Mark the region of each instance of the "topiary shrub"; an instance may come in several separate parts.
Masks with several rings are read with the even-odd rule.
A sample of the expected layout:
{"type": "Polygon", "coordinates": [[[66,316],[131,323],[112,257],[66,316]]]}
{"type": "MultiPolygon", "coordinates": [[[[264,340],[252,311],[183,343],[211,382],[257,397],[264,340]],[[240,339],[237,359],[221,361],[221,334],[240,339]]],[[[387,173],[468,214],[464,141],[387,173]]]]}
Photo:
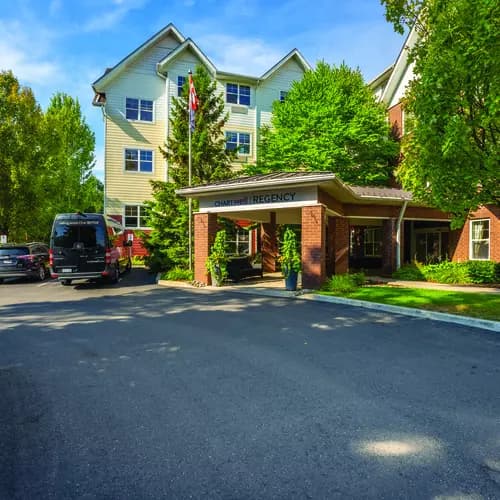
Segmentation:
{"type": "Polygon", "coordinates": [[[322,290],[338,294],[348,294],[353,292],[365,283],[365,275],[362,273],[357,273],[353,274],[341,274],[335,275],[328,279],[323,285],[322,290]]]}

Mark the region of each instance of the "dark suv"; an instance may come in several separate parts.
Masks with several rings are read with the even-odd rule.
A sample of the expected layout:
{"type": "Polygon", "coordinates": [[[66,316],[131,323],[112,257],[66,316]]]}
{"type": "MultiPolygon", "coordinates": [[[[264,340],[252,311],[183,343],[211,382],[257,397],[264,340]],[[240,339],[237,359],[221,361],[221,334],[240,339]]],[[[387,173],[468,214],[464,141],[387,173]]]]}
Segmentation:
{"type": "Polygon", "coordinates": [[[0,245],[0,283],[7,278],[29,277],[43,281],[49,276],[49,251],[48,246],[42,243],[32,242],[32,243],[0,245]]]}

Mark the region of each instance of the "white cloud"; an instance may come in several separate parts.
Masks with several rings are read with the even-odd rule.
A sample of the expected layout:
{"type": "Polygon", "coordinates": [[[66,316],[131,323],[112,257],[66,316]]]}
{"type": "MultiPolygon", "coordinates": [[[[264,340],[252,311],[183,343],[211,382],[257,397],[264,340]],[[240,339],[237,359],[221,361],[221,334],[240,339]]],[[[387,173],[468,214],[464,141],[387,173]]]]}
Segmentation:
{"type": "Polygon", "coordinates": [[[202,49],[205,50],[208,56],[219,70],[248,75],[259,76],[264,73],[280,60],[286,54],[281,52],[275,47],[266,44],[260,39],[242,38],[226,35],[212,34],[197,36],[197,42],[202,49]]]}
{"type": "Polygon", "coordinates": [[[97,9],[98,13],[87,22],[83,27],[83,31],[87,32],[102,31],[110,29],[120,23],[131,10],[141,9],[145,5],[147,4],[149,0],[112,0],[113,8],[106,10],[101,8],[97,9]]]}
{"type": "Polygon", "coordinates": [[[46,49],[50,43],[52,36],[48,31],[32,26],[23,25],[17,21],[5,22],[0,20],[0,31],[2,34],[0,41],[0,69],[5,70],[12,70],[16,77],[24,83],[44,85],[49,83],[58,73],[60,69],[57,63],[47,56],[46,49]],[[37,39],[37,44],[33,44],[33,39],[37,39]]]}

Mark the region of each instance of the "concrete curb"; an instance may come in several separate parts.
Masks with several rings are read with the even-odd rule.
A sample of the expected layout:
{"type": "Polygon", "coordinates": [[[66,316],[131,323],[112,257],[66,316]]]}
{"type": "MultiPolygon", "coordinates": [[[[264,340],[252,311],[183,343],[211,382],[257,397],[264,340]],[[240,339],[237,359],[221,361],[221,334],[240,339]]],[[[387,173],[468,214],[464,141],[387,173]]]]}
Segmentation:
{"type": "MultiPolygon", "coordinates": [[[[479,328],[495,332],[500,333],[500,322],[450,314],[412,308],[377,303],[353,299],[322,295],[316,294],[309,291],[301,291],[293,292],[282,290],[250,287],[248,288],[228,286],[222,287],[205,287],[205,289],[212,291],[229,291],[239,293],[272,297],[340,304],[356,307],[360,307],[377,311],[403,315],[424,319],[452,323],[475,328],[479,328]]],[[[158,284],[162,286],[167,286],[185,288],[193,288],[190,283],[176,282],[160,280],[158,284]]]]}

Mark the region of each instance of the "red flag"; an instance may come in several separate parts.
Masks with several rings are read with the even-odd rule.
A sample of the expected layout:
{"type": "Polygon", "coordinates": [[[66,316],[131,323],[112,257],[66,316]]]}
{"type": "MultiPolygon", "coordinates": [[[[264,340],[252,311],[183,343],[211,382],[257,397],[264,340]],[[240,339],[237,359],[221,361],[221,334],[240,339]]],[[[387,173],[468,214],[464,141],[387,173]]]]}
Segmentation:
{"type": "Polygon", "coordinates": [[[189,115],[190,127],[193,132],[195,125],[195,112],[198,108],[199,102],[196,92],[191,72],[189,74],[189,115]]]}

